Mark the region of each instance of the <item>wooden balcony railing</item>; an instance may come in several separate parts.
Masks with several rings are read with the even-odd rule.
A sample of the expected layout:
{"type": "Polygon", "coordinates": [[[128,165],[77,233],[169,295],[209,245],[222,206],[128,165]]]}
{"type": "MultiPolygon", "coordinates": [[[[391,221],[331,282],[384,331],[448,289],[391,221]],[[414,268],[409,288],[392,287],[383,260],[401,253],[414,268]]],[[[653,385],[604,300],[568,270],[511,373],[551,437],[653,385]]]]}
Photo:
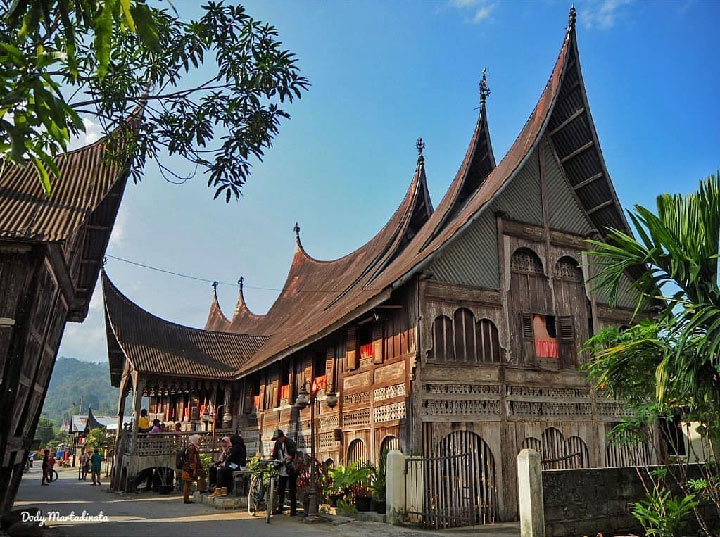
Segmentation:
{"type": "Polygon", "coordinates": [[[290,390],[291,386],[288,384],[289,385],[285,385],[281,386],[280,395],[280,399],[284,401],[289,401],[290,397],[290,390]]]}
{"type": "Polygon", "coordinates": [[[141,456],[154,456],[175,455],[178,450],[187,446],[189,442],[189,437],[193,435],[200,435],[199,446],[201,452],[212,453],[220,450],[220,441],[223,436],[229,436],[233,434],[232,429],[216,429],[214,436],[212,432],[198,431],[189,431],[153,434],[145,433],[139,433],[134,444],[133,444],[131,431],[123,431],[126,440],[118,443],[124,453],[141,456]]]}

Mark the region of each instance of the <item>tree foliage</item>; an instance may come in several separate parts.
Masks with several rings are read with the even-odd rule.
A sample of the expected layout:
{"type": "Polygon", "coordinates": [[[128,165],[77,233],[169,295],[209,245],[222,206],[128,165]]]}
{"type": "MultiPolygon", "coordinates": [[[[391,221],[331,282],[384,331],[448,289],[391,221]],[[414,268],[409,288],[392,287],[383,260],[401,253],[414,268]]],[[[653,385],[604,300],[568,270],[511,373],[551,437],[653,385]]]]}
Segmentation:
{"type": "Polygon", "coordinates": [[[49,419],[41,417],[38,423],[35,434],[35,440],[39,440],[40,446],[43,447],[45,446],[55,438],[55,433],[54,429],[53,424],[49,419]]]}
{"type": "Polygon", "coordinates": [[[590,252],[599,262],[600,270],[596,278],[597,286],[609,289],[612,303],[616,300],[622,274],[631,271],[638,275],[633,285],[639,291],[637,309],[644,309],[652,301],[663,305],[655,319],[635,325],[624,333],[609,328],[592,338],[587,345],[593,356],[587,367],[591,378],[598,384],[639,407],[645,406],[648,415],[682,416],[685,420],[699,421],[704,425],[701,430],[720,442],[720,289],[718,285],[718,254],[720,250],[720,173],[701,181],[698,191],[684,196],[663,194],[657,198],[657,214],[637,205],[631,214],[639,239],[617,230],[611,230],[607,242],[591,241],[594,249],[590,252]]]}
{"type": "Polygon", "coordinates": [[[35,167],[47,193],[51,190],[51,178],[60,174],[51,157],[66,150],[70,139],[84,131],[83,117],[97,120],[109,136],[109,158],[131,163],[134,181],[139,181],[146,161],[155,160],[166,180],[183,182],[201,173],[217,196],[224,194],[227,201],[238,197],[249,174],[252,158],[260,160],[278,132],[281,119],[290,117],[282,105],[300,96],[310,83],[300,74],[295,54],[283,49],[275,27],[250,18],[243,6],[208,1],[197,20],[183,21],[169,1],[156,7],[141,0],[0,0],[3,15],[0,19],[0,156],[21,166],[29,160],[35,167]],[[177,173],[165,163],[167,158],[178,157],[186,173],[177,173]]]}
{"type": "Polygon", "coordinates": [[[87,416],[89,406],[95,415],[117,415],[119,390],[111,385],[108,363],[98,363],[86,362],[71,358],[60,357],[56,362],[43,406],[42,415],[52,421],[56,428],[60,427],[64,419],[68,420],[72,414],[80,414],[87,416]]]}
{"type": "Polygon", "coordinates": [[[108,432],[106,428],[97,428],[90,431],[86,439],[85,445],[86,449],[90,451],[96,448],[101,450],[112,446],[115,438],[110,434],[108,432]]]}

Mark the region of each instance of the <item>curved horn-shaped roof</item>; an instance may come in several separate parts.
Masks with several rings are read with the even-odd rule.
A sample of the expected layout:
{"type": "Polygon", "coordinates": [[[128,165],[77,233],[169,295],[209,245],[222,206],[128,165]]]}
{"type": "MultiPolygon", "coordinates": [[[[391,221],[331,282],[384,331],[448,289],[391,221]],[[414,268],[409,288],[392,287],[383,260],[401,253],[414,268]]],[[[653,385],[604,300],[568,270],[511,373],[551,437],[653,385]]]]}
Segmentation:
{"type": "Polygon", "coordinates": [[[133,368],[141,373],[206,378],[234,378],[240,370],[266,341],[266,337],[210,331],[192,328],[164,320],[146,311],[122,294],[103,270],[102,279],[108,347],[112,384],[118,387],[125,361],[129,360],[133,368]]]}
{"type": "MultiPolygon", "coordinates": [[[[604,163],[590,113],[580,70],[574,23],[570,23],[552,73],[533,111],[505,157],[483,178],[484,172],[492,167],[491,152],[484,158],[483,145],[490,149],[485,110],[482,110],[467,153],[459,172],[439,206],[408,245],[375,277],[352,289],[328,311],[303,310],[292,325],[274,335],[243,370],[245,374],[303,347],[324,336],[372,308],[388,297],[391,291],[423,268],[431,256],[449,242],[452,237],[469,225],[514,178],[545,135],[550,136],[566,176],[592,222],[602,231],[608,226],[628,229],[604,163]]],[[[296,283],[289,280],[285,293],[296,283]]]]}

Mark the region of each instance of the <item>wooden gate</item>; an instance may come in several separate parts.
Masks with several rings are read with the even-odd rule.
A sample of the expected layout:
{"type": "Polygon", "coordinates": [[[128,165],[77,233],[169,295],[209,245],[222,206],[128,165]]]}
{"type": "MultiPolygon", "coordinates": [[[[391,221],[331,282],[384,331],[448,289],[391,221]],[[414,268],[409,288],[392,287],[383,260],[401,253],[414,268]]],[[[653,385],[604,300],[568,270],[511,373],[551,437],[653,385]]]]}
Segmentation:
{"type": "Polygon", "coordinates": [[[426,527],[443,528],[492,523],[496,521],[497,507],[497,500],[494,459],[486,443],[477,434],[467,431],[455,431],[440,441],[435,457],[411,457],[406,460],[406,504],[409,522],[426,527]]]}

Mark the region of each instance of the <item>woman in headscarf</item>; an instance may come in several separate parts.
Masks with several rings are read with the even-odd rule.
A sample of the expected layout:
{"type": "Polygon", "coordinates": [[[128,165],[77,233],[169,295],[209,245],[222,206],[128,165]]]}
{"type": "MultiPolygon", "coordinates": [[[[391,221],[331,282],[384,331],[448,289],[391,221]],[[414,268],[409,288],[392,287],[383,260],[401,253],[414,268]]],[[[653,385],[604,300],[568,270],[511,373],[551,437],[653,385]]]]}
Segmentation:
{"type": "Polygon", "coordinates": [[[222,483],[218,483],[218,474],[221,469],[225,467],[227,458],[229,454],[231,442],[229,436],[224,436],[221,440],[221,450],[219,458],[209,469],[209,485],[210,489],[221,488],[222,483]]]}
{"type": "Polygon", "coordinates": [[[218,469],[218,486],[222,487],[226,490],[232,491],[233,482],[232,473],[246,466],[246,447],[242,438],[239,434],[235,434],[233,437],[228,439],[231,445],[224,463],[223,467],[218,469]]]}
{"type": "Polygon", "coordinates": [[[182,469],[183,483],[183,498],[185,504],[194,503],[189,498],[191,486],[191,482],[198,480],[198,490],[204,489],[205,473],[200,459],[199,446],[200,435],[195,434],[190,436],[188,445],[185,451],[184,461],[182,469]]]}

